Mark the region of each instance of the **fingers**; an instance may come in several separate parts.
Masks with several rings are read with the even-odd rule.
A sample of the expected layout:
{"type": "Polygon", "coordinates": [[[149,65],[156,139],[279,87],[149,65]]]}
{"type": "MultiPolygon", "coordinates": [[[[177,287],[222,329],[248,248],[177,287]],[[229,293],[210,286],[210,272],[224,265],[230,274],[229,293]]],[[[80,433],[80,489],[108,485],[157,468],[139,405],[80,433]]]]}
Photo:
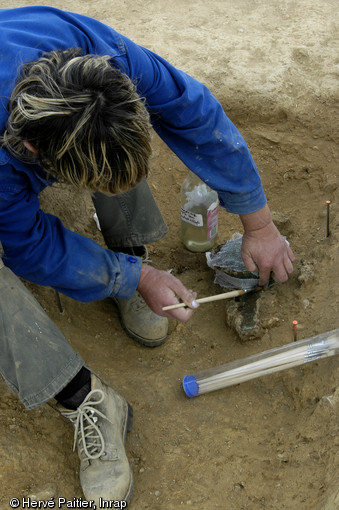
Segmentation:
{"type": "Polygon", "coordinates": [[[182,322],[187,322],[193,314],[195,309],[200,305],[195,301],[197,293],[187,289],[182,284],[176,287],[175,296],[174,294],[169,302],[165,305],[172,305],[180,303],[184,303],[188,306],[162,312],[162,315],[166,316],[169,318],[173,318],[182,322]]]}
{"type": "Polygon", "coordinates": [[[285,269],[288,275],[292,273],[293,271],[293,267],[294,255],[292,260],[289,255],[285,255],[284,259],[284,263],[285,269]]]}
{"type": "Polygon", "coordinates": [[[287,281],[289,276],[293,271],[293,264],[295,257],[290,247],[287,244],[287,249],[285,250],[281,261],[272,268],[272,278],[278,283],[282,283],[287,281]]]}
{"type": "Polygon", "coordinates": [[[143,263],[138,286],[138,290],[150,308],[157,314],[185,322],[190,318],[194,311],[195,307],[194,301],[196,297],[196,293],[186,288],[181,281],[169,273],[164,271],[160,271],[150,266],[145,266],[143,263]],[[179,302],[184,302],[188,308],[183,308],[165,311],[162,310],[163,307],[169,305],[176,304],[179,302]]]}
{"type": "Polygon", "coordinates": [[[194,309],[198,307],[199,305],[195,302],[196,296],[197,298],[197,293],[192,290],[188,290],[181,282],[182,281],[178,280],[176,282],[176,286],[171,288],[175,293],[175,299],[176,299],[173,304],[179,303],[180,302],[184,302],[187,306],[188,307],[194,309]]]}
{"type": "Polygon", "coordinates": [[[271,274],[271,269],[269,266],[268,268],[262,269],[259,268],[259,286],[263,286],[267,284],[269,281],[271,274]]]}
{"type": "Polygon", "coordinates": [[[181,322],[187,322],[192,316],[194,312],[194,308],[184,307],[182,308],[176,309],[168,311],[162,313],[162,315],[167,317],[170,318],[178,320],[181,322]]]}
{"type": "Polygon", "coordinates": [[[252,272],[259,272],[259,285],[264,286],[269,280],[271,276],[275,281],[280,283],[285,282],[293,271],[293,263],[295,259],[294,255],[289,245],[282,236],[279,235],[274,238],[270,239],[265,242],[261,239],[259,243],[254,237],[245,238],[245,246],[243,242],[243,252],[242,254],[244,263],[247,269],[252,272]]]}
{"type": "Polygon", "coordinates": [[[254,261],[251,256],[250,256],[245,253],[243,253],[242,258],[247,270],[251,272],[256,272],[258,271],[258,267],[254,261]]]}
{"type": "Polygon", "coordinates": [[[287,253],[289,258],[292,263],[295,261],[295,257],[292,250],[288,244],[287,251],[287,253]]]}
{"type": "Polygon", "coordinates": [[[269,281],[271,273],[271,264],[269,263],[255,263],[251,256],[244,254],[242,258],[243,258],[244,263],[248,271],[255,272],[259,272],[259,286],[263,286],[269,281]]]}

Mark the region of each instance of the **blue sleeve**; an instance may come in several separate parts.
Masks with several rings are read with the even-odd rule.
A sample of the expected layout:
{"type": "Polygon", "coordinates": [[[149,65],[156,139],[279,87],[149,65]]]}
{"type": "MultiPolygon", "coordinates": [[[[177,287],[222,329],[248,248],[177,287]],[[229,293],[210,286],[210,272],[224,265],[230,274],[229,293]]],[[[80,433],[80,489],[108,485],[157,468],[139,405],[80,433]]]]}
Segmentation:
{"type": "MultiPolygon", "coordinates": [[[[165,142],[188,167],[218,192],[221,203],[230,212],[241,214],[249,213],[259,209],[265,205],[266,200],[257,169],[245,142],[238,130],[227,117],[218,101],[204,85],[173,66],[155,53],[136,44],[107,25],[89,17],[44,6],[31,6],[16,9],[2,10],[0,20],[3,24],[0,34],[0,42],[9,52],[0,69],[0,81],[1,93],[5,97],[10,93],[5,84],[12,84],[19,62],[37,58],[43,52],[58,48],[81,47],[85,53],[108,54],[112,57],[112,63],[129,76],[137,84],[138,92],[145,97],[154,128],[165,142]]],[[[0,128],[5,124],[5,115],[0,106],[0,128]]]]}
{"type": "Polygon", "coordinates": [[[81,301],[91,301],[105,298],[112,295],[128,299],[134,292],[139,280],[141,265],[141,259],[128,257],[103,248],[92,240],[66,229],[57,217],[45,213],[40,209],[38,195],[31,187],[25,176],[7,164],[0,167],[0,239],[5,253],[2,261],[16,274],[29,281],[42,285],[48,285],[74,299],[81,301]]]}
{"type": "MultiPolygon", "coordinates": [[[[150,112],[153,125],[158,134],[187,166],[218,192],[221,203],[230,212],[244,214],[260,209],[266,202],[259,175],[245,142],[239,132],[224,113],[220,104],[205,86],[171,65],[158,55],[134,43],[109,27],[89,18],[48,7],[35,6],[1,11],[5,29],[0,30],[0,40],[8,51],[8,58],[0,68],[1,97],[8,97],[20,62],[36,58],[43,52],[57,48],[80,47],[87,53],[108,54],[112,56],[112,63],[136,82],[138,91],[146,99],[146,105],[150,112]]],[[[66,229],[58,218],[44,213],[40,208],[38,197],[41,188],[33,186],[34,174],[30,178],[20,162],[16,162],[0,162],[0,238],[5,250],[4,262],[17,274],[23,278],[42,285],[48,285],[73,298],[82,301],[91,301],[112,295],[128,298],[133,294],[139,280],[141,261],[132,262],[128,257],[106,250],[93,241],[66,229]]],[[[7,114],[0,104],[0,128],[4,128],[7,114]]]]}
{"type": "Polygon", "coordinates": [[[137,84],[138,91],[146,100],[146,105],[150,112],[153,125],[158,134],[185,164],[211,187],[217,191],[222,205],[231,213],[244,214],[256,211],[265,205],[266,200],[259,175],[253,159],[241,134],[226,115],[220,104],[207,87],[182,71],[175,68],[164,59],[152,52],[135,44],[127,38],[123,38],[126,45],[128,74],[137,84]]]}

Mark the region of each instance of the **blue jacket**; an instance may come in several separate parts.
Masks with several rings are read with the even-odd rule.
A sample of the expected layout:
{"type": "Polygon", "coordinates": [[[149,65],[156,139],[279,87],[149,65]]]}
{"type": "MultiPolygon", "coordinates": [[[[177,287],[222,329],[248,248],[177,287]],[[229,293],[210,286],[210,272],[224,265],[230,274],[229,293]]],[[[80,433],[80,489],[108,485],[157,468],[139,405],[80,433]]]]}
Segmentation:
{"type": "MultiPolygon", "coordinates": [[[[206,87],[149,50],[138,45],[97,20],[49,7],[33,6],[11,9],[0,9],[0,132],[4,131],[8,117],[7,104],[21,63],[39,58],[43,52],[74,47],[82,48],[85,54],[111,55],[113,65],[129,76],[137,85],[138,93],[145,98],[154,129],[180,159],[218,193],[221,205],[231,213],[244,214],[263,208],[266,200],[257,169],[242,136],[223,111],[221,105],[206,87]]],[[[129,299],[138,284],[141,261],[103,248],[91,240],[66,229],[58,218],[40,210],[38,195],[49,184],[42,167],[24,164],[13,157],[5,149],[0,149],[0,238],[5,251],[4,263],[18,275],[30,281],[51,287],[77,300],[86,301],[101,299],[113,295],[129,299]]]]}

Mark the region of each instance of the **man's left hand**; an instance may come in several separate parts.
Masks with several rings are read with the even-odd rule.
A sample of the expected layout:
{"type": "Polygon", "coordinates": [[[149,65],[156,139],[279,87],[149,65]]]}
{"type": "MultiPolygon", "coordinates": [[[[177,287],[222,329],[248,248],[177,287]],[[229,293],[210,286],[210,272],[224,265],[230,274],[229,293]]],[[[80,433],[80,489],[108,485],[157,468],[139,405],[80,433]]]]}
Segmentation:
{"type": "Polygon", "coordinates": [[[243,236],[242,249],[242,257],[245,265],[248,270],[254,272],[259,272],[260,280],[258,285],[265,285],[269,280],[271,275],[276,282],[285,282],[293,271],[293,263],[295,259],[294,255],[288,243],[279,232],[277,228],[272,221],[268,206],[265,206],[261,211],[247,215],[241,216],[245,231],[243,236]]]}

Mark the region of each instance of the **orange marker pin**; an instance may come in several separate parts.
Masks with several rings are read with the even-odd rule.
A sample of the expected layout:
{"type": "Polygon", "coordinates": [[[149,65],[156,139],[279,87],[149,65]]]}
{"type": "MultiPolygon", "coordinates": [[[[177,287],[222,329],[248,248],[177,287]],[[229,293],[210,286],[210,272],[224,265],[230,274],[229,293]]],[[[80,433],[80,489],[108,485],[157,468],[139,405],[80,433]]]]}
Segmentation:
{"type": "Polygon", "coordinates": [[[297,320],[293,320],[292,325],[293,323],[293,333],[294,341],[297,341],[297,328],[298,322],[297,320]]]}

